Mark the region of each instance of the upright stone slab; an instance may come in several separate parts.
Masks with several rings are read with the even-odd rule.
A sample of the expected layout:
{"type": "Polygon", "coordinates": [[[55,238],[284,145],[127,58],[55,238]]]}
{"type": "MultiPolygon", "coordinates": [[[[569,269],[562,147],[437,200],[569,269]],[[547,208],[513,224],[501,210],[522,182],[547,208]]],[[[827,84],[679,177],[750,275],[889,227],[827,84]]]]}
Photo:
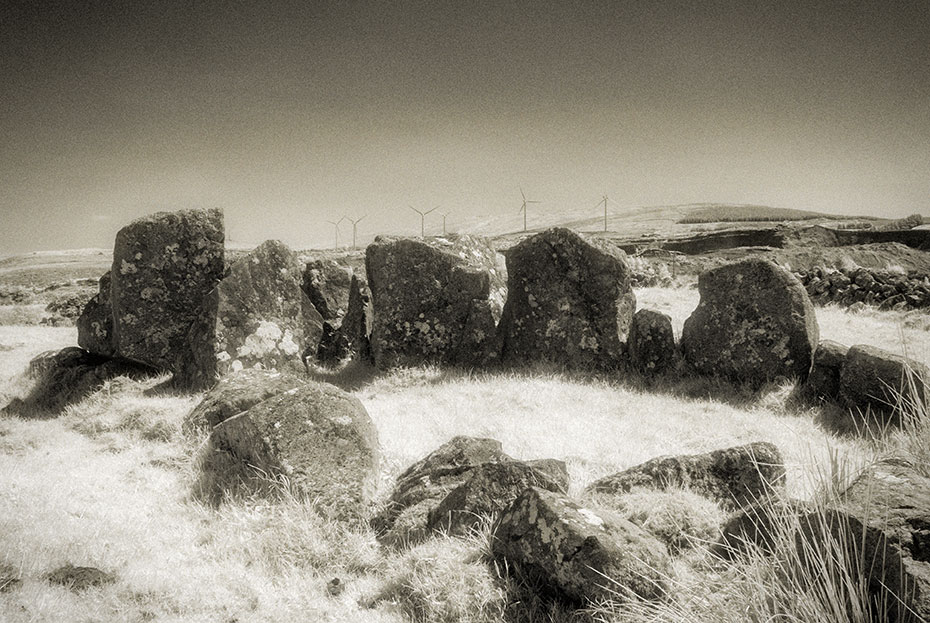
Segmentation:
{"type": "Polygon", "coordinates": [[[677,358],[677,351],[670,317],[666,314],[647,309],[641,309],[634,314],[628,342],[629,357],[633,366],[645,375],[651,375],[660,374],[674,369],[677,358]]]}
{"type": "Polygon", "coordinates": [[[272,369],[302,374],[306,371],[300,355],[307,349],[315,350],[321,335],[321,318],[301,288],[302,268],[295,254],[283,243],[273,240],[265,242],[232,265],[228,274],[204,299],[200,314],[190,333],[189,347],[178,366],[182,371],[182,384],[197,388],[210,387],[223,375],[246,368],[272,369]]]}
{"type": "Polygon", "coordinates": [[[351,276],[351,271],[332,260],[318,259],[306,262],[302,282],[302,288],[324,320],[330,322],[336,328],[345,314],[348,306],[349,291],[351,276]]]}
{"type": "Polygon", "coordinates": [[[815,313],[805,289],[793,275],[769,260],[749,259],[706,271],[699,276],[700,303],[684,324],[681,345],[685,358],[700,374],[719,375],[756,387],[781,377],[807,379],[819,337],[815,313]]]}
{"type": "Polygon", "coordinates": [[[808,397],[824,401],[835,401],[839,399],[841,373],[848,351],[849,347],[830,340],[821,340],[814,355],[811,372],[804,386],[804,390],[808,397]]]}
{"type": "Polygon", "coordinates": [[[429,362],[480,366],[497,357],[496,330],[506,292],[505,277],[498,264],[496,253],[483,239],[462,235],[421,239],[379,237],[366,249],[366,269],[372,297],[373,321],[371,342],[375,363],[380,369],[400,365],[416,365],[429,362]]]}
{"type": "Polygon", "coordinates": [[[283,392],[257,404],[246,411],[223,421],[213,429],[211,440],[214,450],[228,453],[242,464],[258,469],[270,476],[284,476],[297,491],[315,501],[320,508],[336,517],[357,518],[363,515],[376,490],[379,476],[380,450],[376,428],[359,400],[333,386],[321,383],[309,382],[305,385],[283,392]]]}
{"type": "Polygon", "coordinates": [[[855,345],[849,349],[840,372],[839,391],[842,402],[851,410],[863,413],[869,412],[883,420],[899,424],[902,415],[919,413],[930,397],[930,369],[920,363],[869,345],[855,345]]]}
{"type": "Polygon", "coordinates": [[[100,278],[98,293],[88,301],[76,322],[78,334],[78,345],[90,353],[111,357],[115,355],[116,349],[113,331],[113,322],[112,309],[110,301],[111,286],[110,271],[108,271],[100,278]]]}
{"type": "Polygon", "coordinates": [[[343,342],[350,356],[372,362],[371,344],[370,339],[373,321],[373,315],[371,307],[371,294],[365,279],[353,273],[350,283],[347,310],[339,330],[343,342]]]}
{"type": "Polygon", "coordinates": [[[151,366],[176,372],[177,355],[185,348],[191,327],[197,317],[204,296],[212,290],[224,275],[224,228],[222,211],[215,209],[158,213],[138,219],[120,230],[116,237],[111,275],[111,295],[114,341],[118,355],[151,366]]]}
{"type": "Polygon", "coordinates": [[[525,240],[506,252],[508,279],[508,296],[500,329],[503,342],[503,361],[513,365],[541,362],[551,362],[575,368],[612,368],[619,364],[632,320],[636,302],[630,283],[631,272],[624,253],[609,243],[595,238],[587,240],[568,229],[553,228],[525,240]]]}

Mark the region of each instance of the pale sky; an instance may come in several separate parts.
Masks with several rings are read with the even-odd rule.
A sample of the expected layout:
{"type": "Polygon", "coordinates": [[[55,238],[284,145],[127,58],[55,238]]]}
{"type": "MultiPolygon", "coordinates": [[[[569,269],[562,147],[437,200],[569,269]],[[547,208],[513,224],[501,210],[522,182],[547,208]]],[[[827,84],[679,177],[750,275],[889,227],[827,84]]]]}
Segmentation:
{"type": "MultiPolygon", "coordinates": [[[[512,220],[520,204],[520,186],[550,211],[592,205],[606,191],[617,207],[702,202],[751,203],[828,212],[896,217],[930,210],[930,1],[807,2],[283,2],[73,2],[69,0],[0,7],[0,254],[60,248],[110,247],[119,227],[148,212],[195,207],[224,207],[228,240],[248,244],[275,237],[299,248],[332,244],[332,219],[368,215],[359,228],[365,240],[378,231],[419,233],[419,218],[407,205],[426,210],[439,204],[452,220],[500,214],[512,220]]],[[[427,229],[441,228],[441,218],[433,214],[427,229]]]]}

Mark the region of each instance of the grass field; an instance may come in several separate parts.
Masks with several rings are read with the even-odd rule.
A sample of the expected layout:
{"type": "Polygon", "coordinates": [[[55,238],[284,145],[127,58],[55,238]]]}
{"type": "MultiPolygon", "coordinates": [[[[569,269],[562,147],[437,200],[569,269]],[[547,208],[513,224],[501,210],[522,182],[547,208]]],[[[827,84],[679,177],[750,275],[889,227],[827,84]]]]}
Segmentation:
{"type": "MultiPolygon", "coordinates": [[[[148,391],[160,381],[115,380],[56,419],[33,421],[5,417],[0,420],[0,566],[23,582],[0,594],[0,621],[476,621],[549,619],[565,621],[580,617],[545,604],[515,603],[512,590],[484,564],[488,537],[440,538],[404,552],[381,550],[368,529],[326,523],[305,504],[287,496],[275,505],[259,499],[238,499],[213,509],[192,497],[201,440],[186,440],[180,433],[180,422],[201,396],[148,391]],[[95,566],[118,575],[115,583],[76,594],[47,582],[43,575],[66,563],[95,566]],[[346,590],[332,596],[326,584],[338,576],[346,590]]],[[[385,459],[380,494],[384,498],[400,470],[456,434],[494,437],[516,458],[555,458],[567,461],[574,495],[594,479],[661,454],[698,452],[758,440],[775,442],[786,458],[789,495],[808,498],[822,491],[824,484],[847,480],[887,446],[832,432],[819,410],[795,406],[789,398],[791,386],[772,386],[755,396],[704,384],[666,384],[651,388],[620,379],[565,375],[543,370],[520,373],[481,373],[421,368],[379,375],[369,370],[333,377],[360,398],[378,427],[385,459]]],[[[868,342],[886,348],[897,344],[919,359],[930,361],[930,324],[925,316],[868,311],[856,314],[819,307],[822,336],[848,343],[868,342]]],[[[0,327],[0,401],[5,402],[29,381],[20,374],[35,354],[75,343],[74,328],[0,327]]],[[[697,290],[656,288],[637,291],[640,304],[671,314],[677,332],[697,301],[697,290]]],[[[685,592],[709,590],[694,583],[694,570],[705,564],[694,554],[678,563],[677,580],[685,592]]],[[[663,505],[653,499],[631,504],[627,514],[655,515],[663,505]]],[[[625,615],[601,611],[605,620],[653,620],[625,615]]]]}

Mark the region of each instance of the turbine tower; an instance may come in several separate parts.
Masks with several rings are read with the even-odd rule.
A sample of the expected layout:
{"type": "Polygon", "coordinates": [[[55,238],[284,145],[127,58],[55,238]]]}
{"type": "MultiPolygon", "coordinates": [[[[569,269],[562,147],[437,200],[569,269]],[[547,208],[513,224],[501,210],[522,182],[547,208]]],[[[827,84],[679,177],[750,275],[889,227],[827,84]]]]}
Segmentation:
{"type": "Polygon", "coordinates": [[[356,244],[357,224],[367,217],[367,214],[359,218],[354,220],[348,217],[344,217],[352,223],[353,227],[353,250],[357,249],[356,244]]]}
{"type": "Polygon", "coordinates": [[[527,204],[537,203],[541,203],[540,201],[528,200],[523,192],[521,186],[520,190],[523,201],[520,211],[522,211],[524,223],[523,224],[523,231],[526,232],[527,230],[527,204]]]}
{"type": "Polygon", "coordinates": [[[449,214],[450,213],[441,213],[441,214],[443,218],[443,235],[447,235],[446,223],[446,219],[449,214]]]}
{"type": "Polygon", "coordinates": [[[437,206],[425,212],[419,210],[413,207],[414,206],[409,206],[412,210],[418,213],[421,217],[421,237],[425,237],[425,216],[429,214],[439,208],[438,204],[437,206]]]}
{"type": "Polygon", "coordinates": [[[601,199],[594,207],[597,207],[603,204],[604,210],[604,232],[608,232],[608,207],[607,209],[608,201],[608,196],[605,194],[601,199]]]}
{"type": "Polygon", "coordinates": [[[337,221],[326,221],[334,226],[334,249],[339,249],[339,225],[345,218],[344,216],[337,221]]]}

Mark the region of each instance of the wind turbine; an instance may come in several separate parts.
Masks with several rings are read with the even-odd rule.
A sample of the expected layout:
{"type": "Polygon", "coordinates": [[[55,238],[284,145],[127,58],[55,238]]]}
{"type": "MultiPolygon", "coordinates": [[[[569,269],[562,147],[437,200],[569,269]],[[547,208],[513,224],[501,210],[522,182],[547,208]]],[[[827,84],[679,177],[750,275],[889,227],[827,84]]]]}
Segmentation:
{"type": "Polygon", "coordinates": [[[446,224],[446,217],[450,214],[448,213],[441,213],[441,214],[443,218],[443,235],[447,235],[446,224]]]}
{"type": "Polygon", "coordinates": [[[421,218],[421,237],[425,237],[425,216],[429,214],[434,211],[440,207],[438,204],[437,206],[425,212],[419,210],[410,206],[408,207],[419,214],[420,214],[421,218]]]}
{"type": "Polygon", "coordinates": [[[368,215],[366,214],[359,218],[354,220],[348,217],[344,217],[352,223],[353,227],[353,250],[356,249],[356,244],[357,224],[363,220],[368,215]]]}
{"type": "Polygon", "coordinates": [[[523,231],[526,232],[527,230],[527,204],[536,203],[541,203],[540,201],[528,200],[523,192],[521,186],[520,190],[523,201],[520,211],[522,211],[523,215],[524,223],[523,231]]]}
{"type": "Polygon", "coordinates": [[[328,220],[327,222],[334,225],[334,237],[335,235],[334,244],[334,248],[337,249],[339,248],[338,240],[339,230],[339,225],[345,218],[344,216],[337,221],[332,221],[328,220]]]}
{"type": "Polygon", "coordinates": [[[608,198],[606,194],[601,198],[601,200],[594,206],[597,207],[603,204],[604,208],[604,231],[607,232],[608,228],[608,208],[607,210],[608,198]]]}

